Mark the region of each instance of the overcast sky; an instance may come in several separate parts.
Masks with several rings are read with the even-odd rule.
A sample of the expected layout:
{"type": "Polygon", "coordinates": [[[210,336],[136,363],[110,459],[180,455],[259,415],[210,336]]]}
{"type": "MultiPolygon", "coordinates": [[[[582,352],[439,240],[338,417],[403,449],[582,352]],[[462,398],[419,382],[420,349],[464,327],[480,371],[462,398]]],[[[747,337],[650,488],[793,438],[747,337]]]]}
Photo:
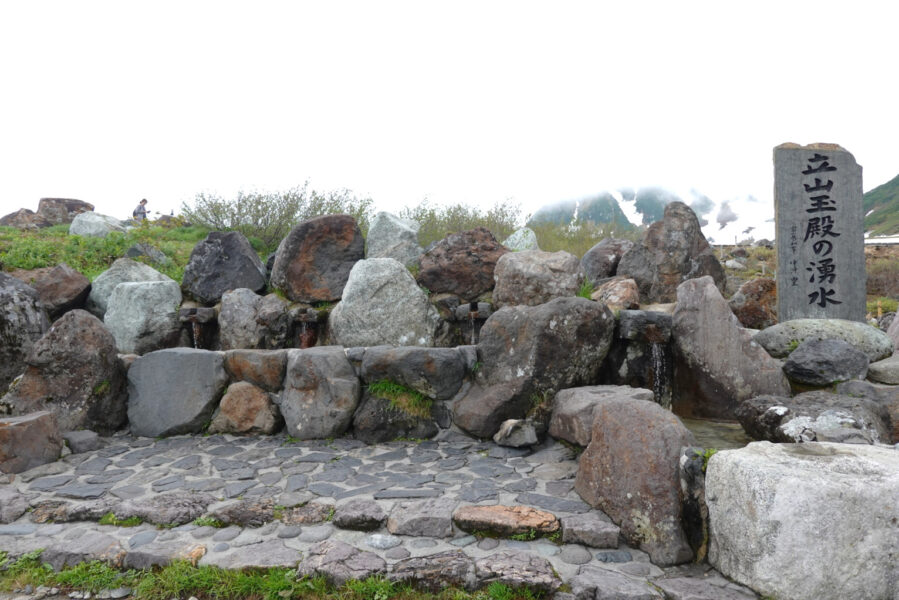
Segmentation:
{"type": "Polygon", "coordinates": [[[378,207],[394,211],[422,200],[488,205],[511,198],[528,214],[545,204],[627,186],[659,185],[686,194],[693,188],[719,204],[725,201],[760,220],[773,217],[773,147],[781,142],[835,142],[850,150],[864,169],[865,191],[899,174],[899,116],[896,80],[898,1],[726,2],[320,2],[70,2],[33,1],[0,3],[0,216],[23,207],[36,210],[39,197],[75,197],[95,204],[98,212],[125,218],[142,196],[148,198],[150,211],[170,212],[202,190],[231,195],[238,189],[278,190],[308,182],[316,189],[346,188],[372,197],[378,207]]]}

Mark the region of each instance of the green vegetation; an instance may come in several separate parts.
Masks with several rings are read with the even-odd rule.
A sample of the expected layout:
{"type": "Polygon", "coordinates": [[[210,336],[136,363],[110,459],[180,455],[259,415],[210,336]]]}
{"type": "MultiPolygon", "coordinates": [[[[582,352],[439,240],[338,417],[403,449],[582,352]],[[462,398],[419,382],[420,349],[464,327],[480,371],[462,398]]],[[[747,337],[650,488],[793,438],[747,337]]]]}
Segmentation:
{"type": "Polygon", "coordinates": [[[864,220],[865,229],[875,236],[894,235],[899,234],[899,174],[891,180],[864,194],[863,199],[863,206],[866,216],[864,220]]]}
{"type": "Polygon", "coordinates": [[[542,596],[524,588],[514,589],[496,582],[479,591],[471,593],[454,588],[448,588],[436,594],[416,591],[412,587],[375,576],[359,581],[350,581],[339,588],[329,585],[324,578],[297,577],[294,568],[253,569],[238,571],[206,566],[195,566],[186,561],[178,561],[159,569],[119,571],[102,562],[96,561],[87,562],[55,572],[50,566],[41,562],[39,550],[11,560],[0,550],[0,592],[10,592],[27,586],[55,586],[66,592],[75,590],[95,594],[101,591],[123,587],[131,588],[134,600],[165,600],[195,596],[204,600],[285,600],[295,598],[314,600],[536,600],[542,596]]]}
{"type": "Polygon", "coordinates": [[[882,296],[867,300],[866,312],[871,315],[879,318],[883,313],[899,311],[899,303],[896,299],[883,297],[882,296]]]}
{"type": "Polygon", "coordinates": [[[199,527],[206,527],[223,528],[227,525],[225,523],[219,520],[212,517],[200,517],[191,522],[195,525],[199,527]]]}
{"type": "Polygon", "coordinates": [[[800,343],[799,340],[795,339],[791,339],[788,344],[787,347],[788,354],[791,353],[797,349],[800,343]]]}
{"type": "Polygon", "coordinates": [[[695,451],[696,455],[702,457],[703,461],[702,468],[702,472],[705,473],[707,469],[708,463],[711,457],[719,451],[715,448],[707,448],[702,452],[695,451]]]}
{"type": "Polygon", "coordinates": [[[531,541],[537,538],[537,531],[534,529],[528,529],[528,531],[517,534],[510,535],[509,538],[513,540],[520,541],[531,541]]]}
{"type": "Polygon", "coordinates": [[[432,205],[426,198],[416,206],[403,208],[398,215],[402,218],[416,220],[420,225],[418,239],[423,248],[432,243],[441,240],[449,234],[464,231],[478,227],[486,227],[500,243],[518,228],[520,217],[520,208],[510,200],[498,203],[487,209],[460,204],[445,207],[432,205]]]}
{"type": "Polygon", "coordinates": [[[0,227],[0,263],[5,270],[51,267],[63,262],[91,279],[107,269],[117,259],[123,257],[129,248],[138,243],[147,243],[159,250],[171,260],[168,264],[155,264],[145,257],[134,259],[146,263],[175,280],[180,281],[194,245],[208,234],[208,230],[196,227],[173,229],[157,226],[148,226],[137,228],[125,234],[114,232],[103,238],[68,235],[66,226],[56,226],[34,231],[26,231],[8,227],[0,227]]]}
{"type": "Polygon", "coordinates": [[[867,278],[866,293],[871,296],[876,296],[892,298],[899,298],[899,260],[887,258],[875,258],[866,264],[867,278]]]}
{"type": "Polygon", "coordinates": [[[117,518],[114,513],[110,512],[102,517],[98,522],[101,525],[108,525],[122,527],[134,527],[139,525],[143,522],[141,518],[135,516],[122,519],[117,518]]]}
{"type": "Polygon", "coordinates": [[[320,192],[308,189],[308,183],[285,191],[273,192],[239,192],[235,198],[226,199],[216,195],[203,193],[198,194],[191,203],[184,203],[181,211],[190,222],[218,231],[239,231],[252,241],[256,240],[255,249],[263,255],[274,251],[293,226],[313,217],[331,214],[349,214],[355,218],[364,234],[367,230],[372,203],[371,198],[359,198],[347,190],[320,192]]]}
{"type": "Polygon", "coordinates": [[[368,390],[371,395],[389,401],[391,409],[419,418],[430,418],[431,414],[432,400],[418,391],[385,379],[381,380],[368,385],[368,390]]]}
{"type": "Polygon", "coordinates": [[[591,281],[586,278],[584,282],[581,286],[577,293],[577,296],[588,299],[588,300],[592,299],[592,294],[594,291],[594,287],[591,281]]]}

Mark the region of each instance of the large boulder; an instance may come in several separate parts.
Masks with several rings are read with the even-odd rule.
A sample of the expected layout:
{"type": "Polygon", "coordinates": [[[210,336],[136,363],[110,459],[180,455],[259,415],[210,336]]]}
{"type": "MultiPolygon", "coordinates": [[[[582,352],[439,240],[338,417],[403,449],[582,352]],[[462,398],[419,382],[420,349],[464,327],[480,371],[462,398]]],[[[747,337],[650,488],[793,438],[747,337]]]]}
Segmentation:
{"type": "Polygon", "coordinates": [[[128,417],[133,435],[150,437],[167,436],[188,433],[199,433],[209,422],[226,386],[228,376],[224,368],[223,353],[185,348],[172,348],[149,353],[135,360],[128,371],[128,386],[129,394],[128,417]]]}
{"type": "Polygon", "coordinates": [[[604,400],[611,399],[626,401],[644,400],[653,402],[654,396],[652,390],[614,385],[600,385],[563,389],[554,397],[552,415],[549,424],[549,434],[555,438],[585,447],[591,442],[595,410],[604,400]]]}
{"type": "Polygon", "coordinates": [[[754,439],[788,443],[813,441],[870,444],[879,442],[888,444],[891,438],[890,417],[886,404],[873,399],[842,394],[834,394],[824,391],[812,391],[789,397],[763,395],[742,402],[735,412],[744,430],[754,439]]]}
{"type": "Polygon", "coordinates": [[[164,348],[172,347],[178,344],[180,333],[180,322],[178,316],[178,310],[182,300],[180,287],[175,281],[124,282],[116,286],[109,298],[104,322],[114,337],[119,352],[125,354],[143,354],[164,348]]]}
{"type": "Polygon", "coordinates": [[[293,330],[289,302],[275,294],[260,296],[245,287],[223,293],[218,322],[222,350],[241,349],[277,349],[286,347],[291,341],[293,330]]]}
{"type": "Polygon", "coordinates": [[[50,223],[44,216],[29,209],[22,208],[17,211],[8,214],[0,218],[0,226],[13,227],[18,229],[33,230],[50,226],[50,223]]]}
{"type": "Polygon", "coordinates": [[[810,340],[799,345],[789,356],[783,366],[784,372],[790,380],[799,384],[822,387],[838,382],[853,379],[865,379],[868,370],[869,360],[865,354],[842,340],[834,339],[810,340]]]}
{"type": "Polygon", "coordinates": [[[493,294],[493,304],[498,307],[506,305],[527,305],[532,306],[545,303],[554,298],[576,296],[584,280],[584,272],[577,257],[567,252],[546,252],[538,250],[531,250],[504,254],[498,259],[494,272],[495,288],[493,294]]]}
{"type": "Polygon", "coordinates": [[[172,279],[149,266],[128,258],[119,258],[109,268],[96,277],[92,283],[86,304],[86,309],[100,319],[104,318],[108,305],[109,298],[117,285],[127,282],[154,281],[173,281],[172,279]]]}
{"type": "Polygon", "coordinates": [[[367,383],[373,383],[383,380],[387,380],[415,390],[431,398],[438,400],[449,400],[457,393],[466,374],[466,360],[459,348],[435,348],[378,346],[365,349],[361,365],[361,377],[367,383]]]}
{"type": "Polygon", "coordinates": [[[29,351],[26,360],[27,367],[22,378],[12,386],[4,401],[10,404],[18,415],[46,409],[54,413],[61,432],[87,428],[107,436],[119,429],[125,422],[127,397],[125,389],[125,375],[118,358],[114,337],[98,319],[85,311],[76,309],[63,315],[29,351]]]}
{"type": "Polygon", "coordinates": [[[893,343],[894,353],[899,353],[899,318],[894,317],[886,333],[893,343]]]}
{"type": "Polygon", "coordinates": [[[638,309],[640,300],[638,287],[633,279],[620,277],[616,276],[601,282],[591,294],[591,299],[607,306],[611,310],[616,311],[638,309]]]}
{"type": "Polygon", "coordinates": [[[674,408],[678,414],[695,417],[733,419],[736,407],[742,400],[765,394],[789,396],[790,389],[780,364],[744,334],[739,322],[718,290],[710,276],[686,281],[677,288],[677,304],[673,317],[673,338],[677,357],[681,361],[676,368],[677,394],[674,400],[674,408]]]}
{"type": "Polygon", "coordinates": [[[400,218],[390,213],[380,212],[371,220],[366,241],[366,258],[393,258],[407,267],[417,266],[423,250],[418,242],[418,232],[421,225],[415,221],[400,218]]]}
{"type": "Polygon", "coordinates": [[[0,417],[0,473],[20,473],[41,465],[55,461],[59,458],[63,445],[63,440],[58,429],[53,413],[45,411],[41,411],[18,417],[0,417]]]}
{"type": "Polygon", "coordinates": [[[375,258],[356,262],[351,271],[341,300],[333,309],[329,318],[330,335],[333,342],[347,347],[384,345],[403,346],[434,346],[441,322],[438,312],[404,266],[393,258],[375,258]]]}
{"type": "Polygon", "coordinates": [[[540,250],[535,232],[531,229],[527,227],[522,227],[514,232],[502,242],[503,246],[514,252],[533,250],[540,250]]]}
{"type": "Polygon", "coordinates": [[[360,399],[360,384],[342,346],[327,346],[298,350],[288,350],[284,388],[280,396],[279,404],[289,435],[301,439],[321,439],[341,436],[349,427],[360,399]]]}
{"type": "Polygon", "coordinates": [[[120,220],[113,217],[91,212],[84,212],[75,216],[70,225],[68,233],[74,235],[105,238],[109,233],[116,232],[124,234],[126,230],[125,226],[120,220]]]}
{"type": "Polygon", "coordinates": [[[45,219],[49,225],[67,224],[72,222],[77,215],[95,210],[93,204],[76,199],[54,198],[40,198],[37,212],[45,219]]]}
{"type": "MultiPolygon", "coordinates": [[[[891,444],[899,443],[899,385],[886,385],[858,380],[851,380],[834,385],[834,393],[841,395],[845,395],[872,400],[887,414],[891,429],[891,444]]],[[[878,410],[878,414],[884,414],[878,410]]]]}
{"type": "Polygon", "coordinates": [[[212,232],[193,249],[182,279],[182,290],[201,303],[212,304],[218,302],[226,291],[241,288],[247,288],[257,292],[264,290],[266,283],[266,274],[265,267],[245,236],[238,232],[212,232]]]}
{"type": "Polygon", "coordinates": [[[225,433],[258,435],[275,433],[283,424],[279,409],[268,393],[252,384],[247,382],[237,382],[230,385],[222,399],[218,408],[213,416],[209,429],[209,433],[225,433]]]}
{"type": "Polygon", "coordinates": [[[510,251],[498,243],[490,231],[482,227],[466,231],[452,234],[430,246],[421,259],[418,283],[434,293],[448,293],[459,297],[464,302],[471,302],[494,287],[494,271],[499,258],[510,251]]]}
{"type": "Polygon", "coordinates": [[[742,284],[736,294],[732,296],[728,303],[732,311],[744,327],[754,329],[764,329],[777,323],[776,288],[776,280],[768,278],[757,278],[742,284]]]}
{"type": "Polygon", "coordinates": [[[276,392],[282,389],[287,359],[287,350],[260,351],[254,350],[232,350],[224,352],[225,360],[224,365],[232,380],[249,382],[269,392],[276,392]]]}
{"type": "Polygon", "coordinates": [[[867,377],[873,381],[891,385],[899,385],[899,354],[895,354],[885,359],[869,364],[867,377]]]}
{"type": "Polygon", "coordinates": [[[755,334],[752,340],[762,346],[772,356],[780,358],[785,357],[800,344],[811,340],[836,339],[844,341],[867,355],[871,363],[890,356],[893,352],[893,344],[888,335],[879,329],[865,323],[840,319],[793,319],[767,328],[755,334]]]}
{"type": "Polygon", "coordinates": [[[678,286],[684,281],[698,277],[711,276],[719,290],[724,290],[725,272],[702,233],[699,222],[694,212],[682,202],[672,202],[665,206],[663,219],[650,225],[643,239],[621,257],[616,274],[632,278],[636,281],[640,289],[640,297],[645,302],[671,302],[675,300],[678,286]]]}
{"type": "Polygon", "coordinates": [[[504,307],[492,315],[483,326],[478,351],[482,365],[478,372],[478,383],[454,406],[454,421],[458,426],[479,437],[493,437],[504,420],[524,418],[537,400],[544,399],[561,389],[595,383],[602,363],[610,347],[615,326],[614,315],[605,307],[582,297],[558,298],[535,307],[523,306],[504,307]]]}
{"type": "Polygon", "coordinates": [[[64,313],[75,308],[83,308],[91,287],[89,279],[63,262],[56,266],[26,271],[10,273],[34,288],[37,292],[40,300],[50,318],[55,320],[64,313]]]}
{"type": "Polygon", "coordinates": [[[409,410],[398,404],[366,392],[353,416],[352,424],[354,437],[369,444],[388,442],[398,438],[427,439],[437,434],[439,430],[436,423],[432,417],[430,409],[417,409],[409,410]]]}
{"type": "Polygon", "coordinates": [[[348,215],[327,215],[305,221],[294,227],[279,245],[272,269],[271,286],[282,291],[290,300],[301,302],[332,302],[341,298],[353,265],[364,258],[364,241],[360,230],[354,218],[348,215]]]}
{"type": "Polygon", "coordinates": [[[25,370],[25,358],[29,353],[33,345],[49,327],[49,322],[36,290],[15,278],[0,272],[0,397],[4,393],[11,382],[25,370]]]}
{"type": "Polygon", "coordinates": [[[768,597],[796,600],[848,599],[886,600],[896,598],[899,533],[896,522],[899,493],[899,452],[888,448],[821,443],[799,444],[774,444],[759,441],[741,449],[717,452],[709,461],[706,477],[706,495],[710,526],[710,561],[722,574],[768,597]]]}
{"type": "Polygon", "coordinates": [[[581,263],[588,281],[595,285],[601,280],[616,275],[621,257],[629,251],[634,245],[633,241],[613,238],[604,238],[585,253],[581,259],[581,263]]]}
{"type": "Polygon", "coordinates": [[[682,447],[695,445],[693,434],[670,412],[650,401],[614,398],[604,398],[595,406],[591,441],[581,456],[574,489],[586,501],[612,518],[628,541],[648,553],[655,564],[664,566],[685,562],[694,557],[682,526],[682,502],[679,473],[679,458],[682,447]]]}

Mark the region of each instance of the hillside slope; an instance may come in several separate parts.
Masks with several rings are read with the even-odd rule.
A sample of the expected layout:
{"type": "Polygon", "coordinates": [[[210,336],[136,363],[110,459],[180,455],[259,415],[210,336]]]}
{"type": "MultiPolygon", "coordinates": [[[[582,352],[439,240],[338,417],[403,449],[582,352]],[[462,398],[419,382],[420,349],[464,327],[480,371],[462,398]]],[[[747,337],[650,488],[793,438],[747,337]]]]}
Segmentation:
{"type": "Polygon", "coordinates": [[[864,222],[866,232],[876,236],[893,235],[899,234],[899,174],[890,181],[864,194],[863,199],[863,204],[866,216],[864,222]]]}

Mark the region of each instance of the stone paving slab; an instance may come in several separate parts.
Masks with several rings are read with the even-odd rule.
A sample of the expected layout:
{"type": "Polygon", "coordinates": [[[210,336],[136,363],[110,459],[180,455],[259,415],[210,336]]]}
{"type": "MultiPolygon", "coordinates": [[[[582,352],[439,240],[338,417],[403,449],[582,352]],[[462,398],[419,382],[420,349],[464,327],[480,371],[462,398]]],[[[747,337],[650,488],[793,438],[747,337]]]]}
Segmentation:
{"type": "MultiPolygon", "coordinates": [[[[450,432],[438,440],[370,445],[348,439],[297,442],[287,437],[180,436],[156,440],[123,436],[100,438],[100,448],[22,473],[0,487],[3,499],[16,498],[23,511],[0,526],[0,548],[15,556],[41,547],[56,567],[94,558],[143,569],[181,558],[226,568],[296,566],[309,559],[328,548],[355,548],[376,563],[383,561],[389,574],[395,564],[405,574],[415,560],[433,555],[452,556],[452,568],[487,574],[494,578],[542,564],[561,579],[557,582],[539,581],[546,590],[602,572],[644,585],[671,574],[681,578],[665,585],[690,589],[690,574],[666,572],[650,563],[647,554],[602,535],[601,547],[591,547],[588,535],[550,540],[481,539],[455,526],[453,510],[464,505],[523,505],[549,512],[561,521],[582,522],[587,516],[610,528],[608,517],[585,504],[572,489],[578,463],[570,450],[552,441],[532,451],[500,447],[450,432]],[[362,503],[385,519],[368,531],[337,527],[332,517],[345,506],[362,503]],[[120,518],[138,514],[145,522],[130,528],[96,523],[108,511],[120,518]],[[198,516],[229,520],[222,529],[195,520],[198,516]]],[[[727,588],[748,598],[755,597],[747,589],[727,588]]]]}

